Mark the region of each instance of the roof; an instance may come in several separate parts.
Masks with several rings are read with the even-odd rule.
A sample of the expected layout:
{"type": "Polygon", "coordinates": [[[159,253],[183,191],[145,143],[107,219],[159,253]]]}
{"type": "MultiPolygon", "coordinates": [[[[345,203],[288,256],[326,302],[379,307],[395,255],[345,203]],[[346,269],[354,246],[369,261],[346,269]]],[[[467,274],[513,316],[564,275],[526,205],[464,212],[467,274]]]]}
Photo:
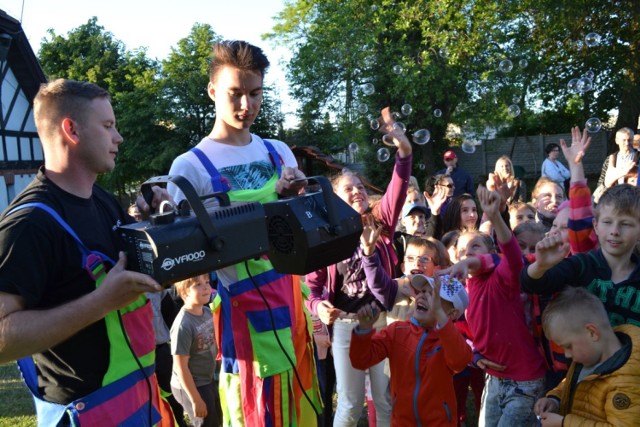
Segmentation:
{"type": "MultiPolygon", "coordinates": [[[[292,151],[296,157],[303,157],[315,162],[321,163],[327,167],[330,170],[337,173],[347,166],[337,162],[331,155],[323,153],[318,147],[312,146],[299,146],[295,145],[291,147],[292,151]]],[[[379,194],[383,194],[384,190],[374,185],[367,179],[361,176],[362,183],[370,190],[379,194]]],[[[308,171],[304,171],[308,176],[308,171]]]]}
{"type": "Polygon", "coordinates": [[[40,85],[47,81],[46,77],[30,44],[23,30],[20,22],[7,14],[4,10],[0,10],[0,33],[7,33],[13,37],[7,58],[14,75],[28,99],[32,102],[39,89],[40,85]]]}

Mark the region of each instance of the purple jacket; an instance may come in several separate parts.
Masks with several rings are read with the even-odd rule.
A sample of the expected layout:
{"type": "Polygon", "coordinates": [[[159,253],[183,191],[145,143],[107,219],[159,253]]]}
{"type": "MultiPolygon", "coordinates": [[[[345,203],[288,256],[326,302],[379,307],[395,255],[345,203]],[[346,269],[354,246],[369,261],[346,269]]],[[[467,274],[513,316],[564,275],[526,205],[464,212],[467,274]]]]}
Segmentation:
{"type": "MultiPolygon", "coordinates": [[[[399,216],[405,201],[412,165],[412,155],[401,159],[396,153],[395,164],[391,180],[384,195],[382,196],[376,216],[382,222],[383,230],[376,246],[382,265],[389,276],[393,276],[394,267],[398,260],[393,247],[393,236],[399,216]]],[[[335,264],[305,275],[305,281],[310,289],[310,295],[306,303],[308,308],[312,314],[317,315],[317,306],[322,300],[327,300],[333,304],[335,296],[336,284],[342,285],[342,279],[339,275],[335,264]]],[[[386,307],[390,308],[394,303],[398,286],[392,287],[389,282],[369,289],[376,299],[386,307]]]]}

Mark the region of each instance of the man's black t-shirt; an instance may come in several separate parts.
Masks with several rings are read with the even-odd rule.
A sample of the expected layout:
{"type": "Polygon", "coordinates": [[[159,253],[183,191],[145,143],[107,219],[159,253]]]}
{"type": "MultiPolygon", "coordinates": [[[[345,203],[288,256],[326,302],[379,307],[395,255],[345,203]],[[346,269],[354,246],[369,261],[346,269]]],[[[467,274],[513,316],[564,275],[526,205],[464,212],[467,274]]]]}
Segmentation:
{"type": "MultiPolygon", "coordinates": [[[[118,225],[132,221],[113,197],[95,185],[90,199],[83,199],[66,192],[47,179],[42,170],[23,192],[19,194],[6,211],[0,224],[0,291],[23,296],[27,309],[47,309],[66,303],[90,292],[95,289],[95,283],[82,266],[82,254],[73,238],[57,222],[49,213],[37,208],[28,208],[6,215],[12,208],[26,203],[41,202],[53,209],[68,223],[89,250],[99,251],[117,261],[120,244],[115,230],[118,225]]],[[[53,402],[66,404],[99,388],[109,364],[109,345],[105,324],[102,320],[91,325],[60,344],[40,354],[34,355],[37,367],[39,389],[45,399],[53,402]]]]}

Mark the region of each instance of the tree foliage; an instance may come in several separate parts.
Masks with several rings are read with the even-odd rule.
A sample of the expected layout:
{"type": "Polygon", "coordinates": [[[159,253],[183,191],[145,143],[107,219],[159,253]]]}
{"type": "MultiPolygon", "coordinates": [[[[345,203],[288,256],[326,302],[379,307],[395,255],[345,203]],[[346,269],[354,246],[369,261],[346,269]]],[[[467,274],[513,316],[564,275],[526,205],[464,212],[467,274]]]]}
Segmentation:
{"type": "MultiPolygon", "coordinates": [[[[298,0],[289,2],[277,18],[278,23],[268,38],[291,49],[293,57],[288,69],[293,96],[302,103],[303,116],[320,122],[326,112],[334,116],[337,132],[346,136],[346,143],[353,138],[370,151],[369,175],[380,185],[388,175],[387,166],[376,163],[374,152],[380,147],[369,144],[374,135],[366,127],[381,106],[390,105],[396,112],[405,102],[413,106],[413,113],[401,119],[410,131],[420,128],[430,128],[432,141],[424,147],[416,147],[415,165],[423,164],[428,173],[439,167],[440,153],[465,138],[485,139],[497,130],[507,134],[566,132],[568,124],[582,124],[590,116],[599,116],[605,122],[611,109],[619,109],[617,126],[636,127],[639,113],[637,74],[640,2],[629,0],[586,0],[577,2],[464,0],[414,1],[391,0],[338,2],[327,0],[298,0]],[[568,93],[566,84],[572,76],[580,77],[589,70],[595,73],[595,90],[582,93],[568,93]],[[583,41],[589,31],[600,33],[602,39],[598,48],[587,47],[583,41]],[[376,94],[365,96],[360,90],[362,83],[374,83],[376,94]],[[451,124],[460,127],[466,136],[448,134],[451,124]],[[511,115],[508,107],[515,104],[522,111],[511,115]],[[437,108],[443,113],[438,119],[431,113],[437,108]],[[504,59],[510,61],[511,67],[499,66],[504,59]],[[365,103],[369,116],[362,113],[365,103]]],[[[307,138],[325,149],[338,151],[343,148],[329,145],[323,147],[312,131],[307,138]]],[[[413,172],[420,175],[421,167],[413,172]]]]}
{"type": "MultiPolygon", "coordinates": [[[[112,98],[118,129],[125,141],[119,148],[118,160],[114,171],[99,178],[100,184],[126,198],[126,194],[136,190],[140,183],[153,176],[166,174],[174,158],[195,145],[210,131],[216,114],[213,103],[207,94],[208,74],[212,44],[221,39],[208,24],[195,24],[187,36],[179,40],[166,60],[159,62],[148,58],[145,49],[128,51],[125,45],[102,27],[95,17],[63,37],[50,30],[39,52],[40,62],[49,78],[66,78],[93,82],[108,90],[112,98]]],[[[272,88],[266,88],[261,114],[252,131],[271,137],[283,136],[283,118],[279,102],[272,94],[272,88]]]]}

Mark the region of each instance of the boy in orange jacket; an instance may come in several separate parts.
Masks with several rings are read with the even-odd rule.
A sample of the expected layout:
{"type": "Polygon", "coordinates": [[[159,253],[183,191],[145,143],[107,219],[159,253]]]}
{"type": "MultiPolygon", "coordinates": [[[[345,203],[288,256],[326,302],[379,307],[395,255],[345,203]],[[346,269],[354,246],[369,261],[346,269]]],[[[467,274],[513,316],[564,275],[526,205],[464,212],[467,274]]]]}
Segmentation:
{"type": "Polygon", "coordinates": [[[457,409],[452,377],[454,373],[462,371],[472,360],[472,351],[454,325],[450,315],[459,314],[460,302],[466,306],[468,298],[462,285],[456,280],[434,278],[433,285],[424,275],[414,275],[411,279],[411,286],[417,290],[416,306],[411,320],[396,322],[376,333],[372,327],[381,312],[376,304],[365,305],[358,312],[359,325],[353,330],[350,351],[351,362],[354,368],[364,370],[388,357],[391,373],[390,379],[391,398],[394,403],[392,414],[392,426],[410,425],[457,426],[457,409]]]}

